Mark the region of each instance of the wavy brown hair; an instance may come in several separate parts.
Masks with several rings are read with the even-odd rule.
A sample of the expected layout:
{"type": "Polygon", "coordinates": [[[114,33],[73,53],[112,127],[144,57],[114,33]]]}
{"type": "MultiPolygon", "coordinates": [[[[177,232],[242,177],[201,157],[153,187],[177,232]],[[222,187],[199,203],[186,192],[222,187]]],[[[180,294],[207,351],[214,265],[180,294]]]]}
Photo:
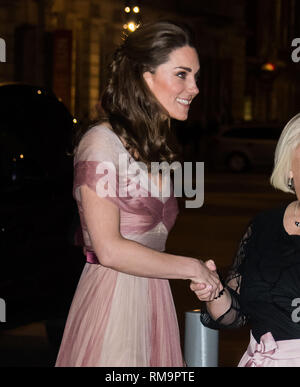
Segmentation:
{"type": "Polygon", "coordinates": [[[158,101],[148,87],[144,79],[143,74],[148,71],[155,73],[156,68],[160,65],[167,62],[172,51],[185,46],[195,47],[193,35],[187,26],[167,21],[161,21],[142,26],[128,36],[120,47],[116,50],[110,68],[110,77],[101,99],[101,105],[114,131],[125,144],[128,151],[136,160],[144,162],[149,168],[152,161],[164,161],[171,162],[178,159],[179,152],[176,139],[171,130],[169,114],[158,101]]]}

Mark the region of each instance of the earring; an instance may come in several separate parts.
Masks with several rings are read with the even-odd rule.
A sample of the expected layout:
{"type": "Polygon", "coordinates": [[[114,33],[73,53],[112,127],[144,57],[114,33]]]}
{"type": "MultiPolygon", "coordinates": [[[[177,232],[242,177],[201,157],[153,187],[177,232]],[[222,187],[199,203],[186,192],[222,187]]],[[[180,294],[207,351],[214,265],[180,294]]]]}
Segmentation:
{"type": "Polygon", "coordinates": [[[292,190],[294,190],[294,182],[293,178],[289,178],[288,181],[288,187],[292,190]]]}

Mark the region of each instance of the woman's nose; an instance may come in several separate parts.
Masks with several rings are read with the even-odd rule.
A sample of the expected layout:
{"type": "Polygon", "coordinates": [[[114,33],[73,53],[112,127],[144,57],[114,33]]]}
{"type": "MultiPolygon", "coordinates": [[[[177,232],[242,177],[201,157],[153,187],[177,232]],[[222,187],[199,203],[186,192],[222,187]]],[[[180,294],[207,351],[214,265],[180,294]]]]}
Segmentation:
{"type": "Polygon", "coordinates": [[[199,93],[199,89],[197,85],[196,80],[191,80],[191,81],[188,86],[189,92],[190,92],[195,95],[197,95],[199,93]]]}

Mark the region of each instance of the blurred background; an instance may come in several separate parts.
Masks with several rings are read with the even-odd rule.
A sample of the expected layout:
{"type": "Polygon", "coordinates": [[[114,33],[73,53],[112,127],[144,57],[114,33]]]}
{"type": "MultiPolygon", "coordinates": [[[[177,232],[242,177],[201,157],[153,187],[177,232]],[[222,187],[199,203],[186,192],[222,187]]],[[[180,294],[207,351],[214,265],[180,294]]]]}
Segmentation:
{"type": "MultiPolygon", "coordinates": [[[[221,271],[225,273],[232,261],[240,239],[250,219],[259,211],[281,205],[294,198],[271,189],[269,182],[276,142],[286,122],[300,110],[300,63],[292,61],[292,41],[300,36],[300,0],[183,0],[142,0],[138,1],[104,0],[0,0],[0,250],[0,298],[5,302],[5,313],[0,311],[0,366],[53,366],[70,304],[85,261],[77,236],[79,220],[75,201],[72,197],[73,162],[71,151],[71,139],[76,127],[96,122],[101,93],[106,83],[107,69],[113,52],[126,32],[131,33],[139,24],[162,19],[183,20],[195,30],[201,67],[199,86],[200,93],[193,103],[188,122],[172,122],[186,161],[205,161],[204,205],[198,209],[185,209],[185,197],[179,200],[181,212],[168,240],[167,250],[172,253],[214,259],[221,271]]],[[[248,327],[235,331],[220,332],[220,367],[235,366],[247,346],[250,331],[248,327]]],[[[188,281],[171,281],[182,339],[184,345],[184,311],[202,307],[190,290],[188,281]]]]}

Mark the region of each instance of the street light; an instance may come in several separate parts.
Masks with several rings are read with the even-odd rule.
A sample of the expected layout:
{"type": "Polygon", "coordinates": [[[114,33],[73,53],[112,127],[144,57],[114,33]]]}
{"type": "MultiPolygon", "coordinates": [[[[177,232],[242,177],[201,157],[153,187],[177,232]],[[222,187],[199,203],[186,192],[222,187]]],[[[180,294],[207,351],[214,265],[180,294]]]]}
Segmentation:
{"type": "Polygon", "coordinates": [[[131,23],[128,23],[127,29],[128,29],[132,32],[134,32],[136,30],[137,26],[134,22],[129,22],[131,23]]]}
{"type": "Polygon", "coordinates": [[[128,31],[129,32],[134,32],[140,25],[140,12],[139,1],[137,0],[129,0],[125,2],[124,13],[125,11],[125,16],[124,20],[123,29],[128,31]]]}
{"type": "Polygon", "coordinates": [[[275,65],[273,63],[269,62],[265,63],[264,63],[261,68],[262,70],[267,71],[275,71],[275,65]]]}

